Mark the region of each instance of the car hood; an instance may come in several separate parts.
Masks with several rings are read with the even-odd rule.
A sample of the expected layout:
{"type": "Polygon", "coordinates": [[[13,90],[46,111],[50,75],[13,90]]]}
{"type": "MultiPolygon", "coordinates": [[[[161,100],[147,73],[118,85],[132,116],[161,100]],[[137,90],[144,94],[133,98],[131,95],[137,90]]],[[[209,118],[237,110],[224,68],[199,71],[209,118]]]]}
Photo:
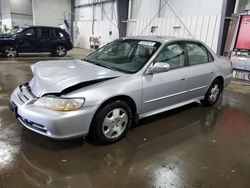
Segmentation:
{"type": "Polygon", "coordinates": [[[86,62],[87,61],[75,60],[62,60],[58,61],[47,61],[39,62],[30,66],[34,76],[29,84],[31,91],[35,96],[40,97],[45,94],[52,93],[61,93],[69,88],[74,89],[74,86],[78,86],[75,89],[99,82],[101,82],[110,79],[120,77],[125,73],[118,72],[86,62]]]}
{"type": "Polygon", "coordinates": [[[0,39],[5,39],[14,37],[13,36],[13,34],[0,34],[0,39]]]}

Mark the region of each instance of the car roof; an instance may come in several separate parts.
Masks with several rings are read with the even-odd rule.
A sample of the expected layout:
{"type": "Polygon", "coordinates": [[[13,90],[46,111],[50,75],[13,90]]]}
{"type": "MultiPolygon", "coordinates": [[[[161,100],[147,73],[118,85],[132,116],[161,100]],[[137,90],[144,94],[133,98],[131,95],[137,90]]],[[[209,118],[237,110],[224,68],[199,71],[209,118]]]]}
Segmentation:
{"type": "Polygon", "coordinates": [[[31,26],[29,27],[25,27],[25,29],[28,28],[45,28],[58,29],[63,29],[59,27],[45,26],[31,26]]]}
{"type": "Polygon", "coordinates": [[[187,38],[177,38],[173,36],[130,36],[122,38],[125,39],[131,39],[138,40],[153,41],[163,43],[163,44],[170,41],[189,41],[202,43],[201,41],[193,39],[187,38]]]}

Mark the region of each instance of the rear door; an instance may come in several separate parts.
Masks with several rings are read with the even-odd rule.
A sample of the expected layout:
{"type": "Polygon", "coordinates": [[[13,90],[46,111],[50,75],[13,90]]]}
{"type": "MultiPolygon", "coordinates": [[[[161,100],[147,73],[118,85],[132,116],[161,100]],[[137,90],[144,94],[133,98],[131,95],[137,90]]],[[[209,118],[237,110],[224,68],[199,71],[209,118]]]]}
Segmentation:
{"type": "Polygon", "coordinates": [[[34,30],[36,30],[36,35],[38,43],[39,43],[37,47],[38,47],[39,52],[50,52],[51,50],[52,39],[51,35],[51,31],[50,30],[52,29],[45,27],[38,27],[34,30]]]}
{"type": "Polygon", "coordinates": [[[188,41],[189,42],[185,42],[184,41],[189,65],[188,70],[188,85],[189,97],[190,99],[199,97],[204,96],[206,92],[212,81],[211,79],[213,78],[216,71],[216,67],[213,62],[213,58],[212,56],[205,46],[200,43],[196,42],[192,42],[188,41]]]}

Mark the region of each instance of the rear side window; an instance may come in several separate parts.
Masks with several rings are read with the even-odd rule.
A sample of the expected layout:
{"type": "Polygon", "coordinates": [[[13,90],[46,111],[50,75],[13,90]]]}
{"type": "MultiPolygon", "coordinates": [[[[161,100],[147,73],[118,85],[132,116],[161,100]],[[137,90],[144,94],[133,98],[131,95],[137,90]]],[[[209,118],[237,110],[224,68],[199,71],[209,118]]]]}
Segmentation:
{"type": "Polygon", "coordinates": [[[50,35],[51,37],[55,37],[56,35],[56,33],[55,29],[50,29],[50,35]]]}
{"type": "Polygon", "coordinates": [[[189,65],[196,65],[206,63],[213,61],[213,58],[209,51],[206,48],[206,47],[199,43],[197,43],[187,42],[186,45],[187,52],[189,63],[189,65]]]}
{"type": "Polygon", "coordinates": [[[36,33],[36,36],[39,37],[50,37],[51,36],[51,32],[50,29],[46,28],[37,28],[35,29],[36,33]]]}
{"type": "Polygon", "coordinates": [[[50,37],[50,29],[46,28],[41,28],[41,32],[43,37],[50,37]]]}
{"type": "Polygon", "coordinates": [[[42,35],[42,33],[41,28],[35,28],[36,35],[37,37],[41,37],[42,35]]]}

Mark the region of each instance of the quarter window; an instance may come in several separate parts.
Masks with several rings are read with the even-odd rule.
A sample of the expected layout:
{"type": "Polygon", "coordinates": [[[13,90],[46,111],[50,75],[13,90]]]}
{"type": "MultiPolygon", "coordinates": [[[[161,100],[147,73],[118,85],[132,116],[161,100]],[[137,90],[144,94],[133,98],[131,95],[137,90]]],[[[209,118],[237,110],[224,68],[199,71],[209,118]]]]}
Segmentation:
{"type": "Polygon", "coordinates": [[[181,45],[179,44],[171,44],[166,46],[165,46],[156,58],[154,62],[164,62],[169,64],[171,70],[172,69],[183,67],[185,66],[185,60],[184,51],[181,45]]]}
{"type": "Polygon", "coordinates": [[[211,62],[213,59],[211,55],[208,51],[202,44],[196,43],[186,43],[187,52],[188,56],[189,64],[192,65],[196,65],[211,62]]]}
{"type": "Polygon", "coordinates": [[[62,38],[64,37],[64,33],[62,31],[58,30],[56,30],[56,36],[62,38]]]}

